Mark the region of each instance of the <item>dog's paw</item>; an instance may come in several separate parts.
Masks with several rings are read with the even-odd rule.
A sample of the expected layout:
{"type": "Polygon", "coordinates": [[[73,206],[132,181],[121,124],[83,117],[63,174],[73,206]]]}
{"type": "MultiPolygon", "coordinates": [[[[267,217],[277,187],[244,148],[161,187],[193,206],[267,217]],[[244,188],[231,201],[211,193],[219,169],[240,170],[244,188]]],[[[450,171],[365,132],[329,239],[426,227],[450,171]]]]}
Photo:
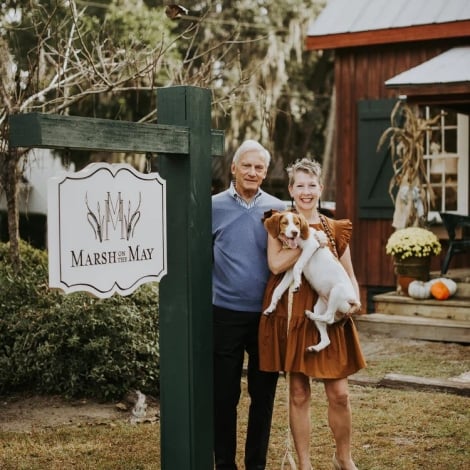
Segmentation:
{"type": "Polygon", "coordinates": [[[348,312],[347,312],[349,316],[353,315],[359,312],[360,312],[362,307],[360,302],[356,300],[351,300],[353,301],[349,301],[349,308],[348,312]]]}
{"type": "Polygon", "coordinates": [[[292,289],[295,293],[296,292],[300,289],[301,284],[301,280],[297,281],[294,281],[293,286],[292,284],[292,289]]]}
{"type": "Polygon", "coordinates": [[[317,320],[321,321],[325,321],[324,316],[309,310],[305,310],[305,314],[309,319],[313,321],[317,320]]]}
{"type": "Polygon", "coordinates": [[[313,345],[306,348],[306,351],[309,352],[318,352],[325,348],[327,346],[322,345],[322,346],[317,345],[313,345]]]}
{"type": "Polygon", "coordinates": [[[278,302],[272,300],[270,304],[263,312],[264,315],[268,315],[272,313],[276,308],[278,302]]]}
{"type": "Polygon", "coordinates": [[[307,352],[319,352],[327,347],[330,343],[330,341],[322,341],[316,345],[313,345],[306,348],[307,352]]]}
{"type": "Polygon", "coordinates": [[[268,315],[272,313],[275,310],[277,303],[273,303],[273,301],[263,312],[264,315],[268,315]]]}
{"type": "Polygon", "coordinates": [[[305,315],[311,320],[313,320],[314,314],[313,312],[309,310],[305,310],[305,315]]]}

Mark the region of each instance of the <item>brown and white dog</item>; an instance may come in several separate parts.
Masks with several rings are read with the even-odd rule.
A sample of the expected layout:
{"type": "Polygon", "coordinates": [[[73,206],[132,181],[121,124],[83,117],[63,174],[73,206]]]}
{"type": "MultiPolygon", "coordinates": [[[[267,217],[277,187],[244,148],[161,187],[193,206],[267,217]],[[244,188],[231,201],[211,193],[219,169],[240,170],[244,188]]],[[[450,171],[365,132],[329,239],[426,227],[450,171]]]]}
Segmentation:
{"type": "Polygon", "coordinates": [[[301,248],[302,252],[294,266],[285,273],[281,281],[274,291],[270,305],[265,309],[264,314],[268,315],[273,312],[283,293],[288,289],[292,282],[294,290],[298,290],[301,283],[302,272],[312,287],[318,294],[318,299],[313,307],[313,311],[306,310],[305,313],[309,319],[313,320],[320,334],[320,342],[307,348],[309,352],[322,350],[331,343],[327,333],[327,325],[342,319],[352,306],[359,303],[358,299],[350,279],[343,266],[326,245],[327,237],[325,233],[311,228],[304,216],[288,211],[281,212],[274,212],[264,220],[264,225],[269,234],[275,238],[279,238],[286,248],[301,248]]]}

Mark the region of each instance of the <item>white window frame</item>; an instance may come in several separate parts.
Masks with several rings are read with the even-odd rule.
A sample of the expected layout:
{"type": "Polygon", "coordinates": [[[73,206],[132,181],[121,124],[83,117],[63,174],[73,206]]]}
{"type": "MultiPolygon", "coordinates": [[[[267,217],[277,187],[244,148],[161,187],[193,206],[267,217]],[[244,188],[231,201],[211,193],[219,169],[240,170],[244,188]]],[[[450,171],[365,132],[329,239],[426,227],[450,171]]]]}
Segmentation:
{"type": "MultiPolygon", "coordinates": [[[[468,214],[469,168],[469,116],[457,113],[456,125],[446,125],[446,113],[451,111],[441,111],[441,117],[437,123],[427,132],[424,145],[424,156],[426,163],[426,169],[429,180],[431,173],[431,166],[433,159],[438,159],[442,162],[448,159],[457,159],[457,210],[452,210],[445,208],[445,164],[443,169],[442,186],[443,193],[442,204],[439,210],[429,211],[428,216],[428,221],[442,222],[438,212],[449,212],[461,214],[468,214]],[[456,153],[446,152],[445,130],[456,128],[457,149],[456,153]],[[432,131],[440,130],[441,138],[438,148],[431,145],[431,138],[432,131]]],[[[425,107],[425,115],[426,119],[432,118],[430,107],[425,107]]]]}

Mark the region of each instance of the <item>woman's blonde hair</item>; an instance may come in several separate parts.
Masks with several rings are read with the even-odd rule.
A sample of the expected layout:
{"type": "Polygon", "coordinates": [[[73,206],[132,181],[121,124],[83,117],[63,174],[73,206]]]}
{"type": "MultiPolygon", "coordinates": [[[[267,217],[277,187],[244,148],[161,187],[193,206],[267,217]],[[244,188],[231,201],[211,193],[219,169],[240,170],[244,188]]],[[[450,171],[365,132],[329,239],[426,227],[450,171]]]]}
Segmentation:
{"type": "Polygon", "coordinates": [[[322,182],[322,169],[320,163],[315,160],[311,160],[307,158],[303,158],[296,161],[291,165],[286,168],[288,176],[288,182],[289,186],[292,186],[294,182],[296,172],[301,171],[306,173],[317,177],[320,183],[322,182]]]}

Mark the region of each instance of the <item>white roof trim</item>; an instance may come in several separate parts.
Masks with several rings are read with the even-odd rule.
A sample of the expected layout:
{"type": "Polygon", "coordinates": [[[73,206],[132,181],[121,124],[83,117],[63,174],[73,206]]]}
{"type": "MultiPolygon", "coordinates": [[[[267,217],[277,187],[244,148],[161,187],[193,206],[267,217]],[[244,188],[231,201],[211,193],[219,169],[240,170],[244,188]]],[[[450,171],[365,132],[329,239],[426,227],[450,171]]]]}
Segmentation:
{"type": "Polygon", "coordinates": [[[395,86],[437,84],[464,83],[468,82],[470,86],[470,46],[463,46],[451,49],[421,64],[399,74],[385,81],[385,86],[395,86]]]}

